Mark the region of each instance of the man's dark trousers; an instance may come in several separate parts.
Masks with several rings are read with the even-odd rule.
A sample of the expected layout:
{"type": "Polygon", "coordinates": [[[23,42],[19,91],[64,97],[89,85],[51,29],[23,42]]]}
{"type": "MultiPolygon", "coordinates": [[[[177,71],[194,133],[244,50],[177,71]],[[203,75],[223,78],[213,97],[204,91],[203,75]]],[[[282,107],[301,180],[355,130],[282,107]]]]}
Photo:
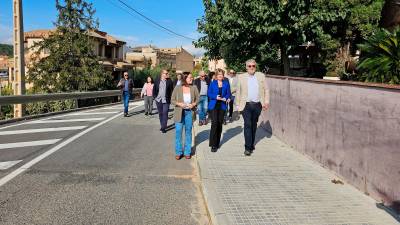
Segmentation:
{"type": "Polygon", "coordinates": [[[257,128],[257,126],[258,120],[262,110],[262,106],[261,103],[258,103],[248,102],[242,112],[243,117],[244,121],[244,128],[245,146],[245,150],[252,152],[255,148],[255,139],[257,128]]]}
{"type": "Polygon", "coordinates": [[[168,117],[169,105],[168,103],[157,102],[156,100],[157,110],[158,108],[159,117],[161,128],[161,130],[166,130],[167,126],[168,117]]]}

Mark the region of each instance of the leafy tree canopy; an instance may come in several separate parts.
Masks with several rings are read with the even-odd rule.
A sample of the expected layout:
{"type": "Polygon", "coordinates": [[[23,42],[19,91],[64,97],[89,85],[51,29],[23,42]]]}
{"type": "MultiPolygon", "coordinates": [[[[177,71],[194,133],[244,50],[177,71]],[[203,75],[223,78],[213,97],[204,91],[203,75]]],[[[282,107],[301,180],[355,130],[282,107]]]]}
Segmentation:
{"type": "Polygon", "coordinates": [[[103,66],[99,64],[99,60],[93,50],[94,46],[93,41],[89,35],[89,32],[98,29],[98,22],[94,17],[95,10],[93,9],[92,4],[84,0],[63,0],[65,1],[56,0],[56,6],[58,13],[58,19],[54,24],[57,28],[50,36],[43,41],[36,44],[31,48],[35,50],[33,58],[33,64],[29,67],[28,81],[34,83],[35,90],[49,92],[60,92],[77,91],[96,90],[106,88],[111,84],[111,74],[104,71],[103,66]],[[41,57],[42,52],[48,52],[49,56],[41,57]]]}
{"type": "Polygon", "coordinates": [[[370,35],[376,28],[379,21],[383,0],[334,0],[330,1],[318,0],[279,0],[269,1],[247,0],[204,0],[205,14],[198,22],[198,30],[205,35],[197,41],[194,45],[207,49],[206,55],[213,59],[224,58],[230,68],[243,68],[243,63],[250,58],[255,58],[262,68],[268,66],[283,65],[283,73],[288,75],[288,52],[307,41],[314,42],[321,51],[321,55],[324,61],[333,59],[338,48],[347,42],[360,43],[362,39],[370,35]]]}

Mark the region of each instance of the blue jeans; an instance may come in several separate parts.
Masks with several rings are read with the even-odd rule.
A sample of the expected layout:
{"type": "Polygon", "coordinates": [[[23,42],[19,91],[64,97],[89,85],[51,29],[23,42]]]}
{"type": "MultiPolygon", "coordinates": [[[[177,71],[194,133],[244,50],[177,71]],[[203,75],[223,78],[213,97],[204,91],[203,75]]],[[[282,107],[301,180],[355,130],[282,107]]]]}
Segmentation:
{"type": "Polygon", "coordinates": [[[125,91],[123,93],[123,99],[124,109],[124,113],[128,113],[128,109],[130,97],[130,93],[125,91]]]}
{"type": "Polygon", "coordinates": [[[183,110],[182,114],[182,118],[181,122],[176,122],[175,125],[176,135],[175,144],[176,148],[175,146],[176,155],[182,155],[183,152],[185,156],[190,156],[191,154],[192,134],[192,128],[193,124],[192,111],[190,110],[183,110]],[[182,140],[183,126],[185,130],[185,139],[184,153],[183,151],[182,144],[182,140]]]}
{"type": "Polygon", "coordinates": [[[201,96],[200,97],[200,98],[198,106],[199,120],[202,121],[206,120],[207,111],[208,105],[208,96],[203,95],[201,96]]]}

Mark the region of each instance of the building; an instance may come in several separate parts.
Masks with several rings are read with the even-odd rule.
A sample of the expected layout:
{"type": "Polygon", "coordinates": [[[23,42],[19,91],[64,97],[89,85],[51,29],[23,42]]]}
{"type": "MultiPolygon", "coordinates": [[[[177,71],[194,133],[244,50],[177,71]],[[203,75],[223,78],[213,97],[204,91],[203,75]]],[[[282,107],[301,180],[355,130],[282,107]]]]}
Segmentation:
{"type": "Polygon", "coordinates": [[[178,48],[158,48],[154,46],[149,45],[147,46],[139,46],[132,49],[126,55],[126,60],[132,64],[138,69],[142,69],[148,66],[152,68],[156,67],[158,65],[165,65],[170,67],[176,71],[192,71],[194,67],[193,64],[193,55],[192,55],[184,49],[182,47],[178,48]]]}
{"type": "Polygon", "coordinates": [[[160,48],[160,51],[166,55],[166,56],[168,56],[161,60],[170,65],[173,69],[182,71],[186,71],[190,72],[193,71],[194,67],[193,62],[194,58],[193,55],[188,52],[184,49],[184,48],[181,47],[177,48],[160,48]]]}
{"type": "MultiPolygon", "coordinates": [[[[95,30],[97,31],[90,31],[89,34],[93,39],[94,43],[93,50],[95,55],[99,56],[100,62],[106,70],[111,72],[115,80],[119,80],[121,77],[123,72],[133,69],[133,64],[127,63],[124,59],[124,52],[123,52],[126,42],[118,39],[104,32],[95,30]]],[[[31,48],[35,45],[34,44],[43,40],[51,35],[55,30],[33,30],[35,31],[25,32],[24,34],[25,56],[26,65],[32,64],[31,56],[35,53],[35,49],[31,48]]],[[[13,70],[13,66],[9,68],[9,81],[12,82],[14,81],[13,70]]],[[[49,52],[45,50],[41,52],[40,57],[44,57],[48,56],[49,52]]],[[[28,68],[26,68],[26,73],[29,74],[28,68]]],[[[30,84],[26,84],[27,88],[29,88],[30,84]]]]}
{"type": "Polygon", "coordinates": [[[221,69],[225,71],[226,73],[227,67],[227,66],[224,60],[225,59],[222,59],[218,60],[209,60],[208,65],[208,70],[211,71],[216,71],[217,69],[221,69]]]}
{"type": "Polygon", "coordinates": [[[2,55],[0,55],[0,85],[4,86],[8,85],[9,81],[8,76],[8,71],[9,63],[8,65],[9,60],[8,56],[2,55]]]}

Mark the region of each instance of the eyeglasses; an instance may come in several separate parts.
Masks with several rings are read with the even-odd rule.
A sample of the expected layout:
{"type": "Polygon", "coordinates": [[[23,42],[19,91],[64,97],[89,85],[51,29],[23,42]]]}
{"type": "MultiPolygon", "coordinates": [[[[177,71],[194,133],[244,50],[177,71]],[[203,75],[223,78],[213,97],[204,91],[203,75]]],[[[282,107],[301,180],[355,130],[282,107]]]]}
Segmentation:
{"type": "Polygon", "coordinates": [[[255,65],[249,65],[246,67],[251,68],[255,68],[257,66],[255,65]]]}
{"type": "Polygon", "coordinates": [[[128,75],[123,75],[126,77],[128,77],[128,75]]]}

